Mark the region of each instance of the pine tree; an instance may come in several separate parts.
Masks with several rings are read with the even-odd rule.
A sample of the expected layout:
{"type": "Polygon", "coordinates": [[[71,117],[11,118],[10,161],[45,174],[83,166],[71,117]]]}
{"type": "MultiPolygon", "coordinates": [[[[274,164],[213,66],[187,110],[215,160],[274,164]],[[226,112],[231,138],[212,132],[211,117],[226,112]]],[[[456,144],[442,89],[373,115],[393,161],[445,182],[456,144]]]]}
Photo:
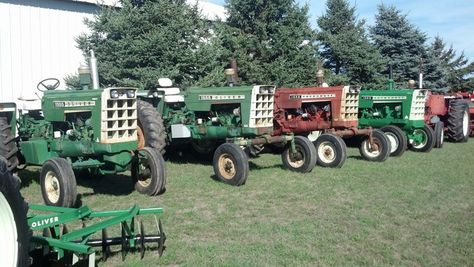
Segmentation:
{"type": "Polygon", "coordinates": [[[447,49],[446,44],[438,35],[431,45],[430,49],[433,51],[433,55],[440,61],[443,69],[443,73],[445,78],[445,83],[448,88],[452,90],[474,90],[474,62],[470,62],[465,56],[463,52],[458,56],[456,51],[452,45],[447,49]]]}
{"type": "Polygon", "coordinates": [[[248,84],[267,83],[290,86],[315,84],[315,75],[317,68],[317,50],[315,44],[315,35],[309,24],[308,6],[300,7],[292,0],[277,0],[271,1],[257,0],[227,0],[226,7],[229,15],[226,27],[219,32],[219,36],[224,47],[229,52],[228,56],[236,58],[239,66],[239,74],[243,82],[248,84]]]}
{"type": "Polygon", "coordinates": [[[378,11],[376,18],[375,26],[370,29],[371,37],[382,55],[393,67],[394,81],[405,84],[408,79],[417,79],[419,72],[420,65],[424,58],[427,62],[425,43],[427,39],[426,35],[408,21],[407,17],[394,7],[387,7],[382,4],[378,6],[378,11]]]}
{"type": "Polygon", "coordinates": [[[329,77],[329,83],[347,83],[367,85],[372,84],[377,82],[377,73],[385,67],[380,55],[377,50],[369,41],[365,31],[365,20],[358,20],[355,15],[356,11],[355,7],[350,5],[347,0],[327,0],[327,6],[326,13],[317,20],[318,25],[320,29],[318,33],[318,39],[321,44],[321,56],[324,61],[324,67],[330,69],[334,75],[329,77]]]}
{"type": "Polygon", "coordinates": [[[121,9],[104,7],[94,19],[85,21],[91,33],[79,37],[77,41],[80,49],[87,55],[89,49],[94,49],[99,63],[98,67],[101,78],[101,83],[109,85],[127,85],[148,88],[155,86],[158,77],[168,77],[180,86],[185,86],[199,81],[211,73],[216,65],[216,53],[210,53],[212,44],[209,40],[210,34],[208,23],[202,19],[197,6],[189,6],[185,0],[168,1],[164,0],[150,0],[146,1],[134,0],[121,0],[121,9]]]}

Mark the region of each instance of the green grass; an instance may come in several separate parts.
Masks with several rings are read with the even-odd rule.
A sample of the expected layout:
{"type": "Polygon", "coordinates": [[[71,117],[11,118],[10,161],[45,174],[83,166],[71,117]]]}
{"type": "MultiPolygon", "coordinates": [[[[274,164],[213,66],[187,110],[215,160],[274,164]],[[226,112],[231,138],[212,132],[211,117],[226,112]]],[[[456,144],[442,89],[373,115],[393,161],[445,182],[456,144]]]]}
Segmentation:
{"type": "MultiPolygon", "coordinates": [[[[168,176],[167,191],[164,195],[154,198],[141,195],[132,190],[131,183],[127,176],[110,176],[97,180],[78,180],[82,203],[98,210],[126,208],[137,202],[142,207],[163,207],[165,212],[162,218],[168,238],[164,255],[161,259],[150,249],[140,261],[138,254],[129,254],[123,263],[119,253],[105,263],[97,262],[104,266],[140,266],[171,265],[194,266],[208,265],[231,266],[267,266],[286,265],[291,266],[324,265],[351,266],[355,265],[440,266],[474,266],[474,139],[466,144],[445,143],[444,149],[436,149],[427,154],[407,152],[400,158],[391,158],[384,163],[373,163],[360,160],[357,149],[349,148],[349,157],[342,169],[324,169],[318,166],[309,174],[292,173],[282,169],[279,155],[264,155],[251,161],[251,172],[246,184],[240,187],[233,187],[217,182],[210,178],[213,173],[210,163],[206,165],[173,161],[166,164],[168,176]]],[[[31,168],[19,174],[26,181],[21,193],[32,203],[42,203],[38,179],[37,169],[31,168]]],[[[149,216],[145,219],[148,234],[153,231],[154,218],[149,216]]]]}

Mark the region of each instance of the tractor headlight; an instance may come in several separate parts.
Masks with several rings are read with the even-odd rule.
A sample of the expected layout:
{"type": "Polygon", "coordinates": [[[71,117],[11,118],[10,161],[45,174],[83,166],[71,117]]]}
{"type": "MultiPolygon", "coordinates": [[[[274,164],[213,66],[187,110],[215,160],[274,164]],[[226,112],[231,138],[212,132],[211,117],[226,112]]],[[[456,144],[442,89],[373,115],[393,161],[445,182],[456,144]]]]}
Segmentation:
{"type": "Polygon", "coordinates": [[[110,93],[110,97],[113,98],[117,98],[119,97],[119,93],[118,90],[111,90],[110,93]]]}
{"type": "Polygon", "coordinates": [[[135,96],[135,90],[127,90],[127,92],[126,93],[128,98],[134,98],[135,96]]]}

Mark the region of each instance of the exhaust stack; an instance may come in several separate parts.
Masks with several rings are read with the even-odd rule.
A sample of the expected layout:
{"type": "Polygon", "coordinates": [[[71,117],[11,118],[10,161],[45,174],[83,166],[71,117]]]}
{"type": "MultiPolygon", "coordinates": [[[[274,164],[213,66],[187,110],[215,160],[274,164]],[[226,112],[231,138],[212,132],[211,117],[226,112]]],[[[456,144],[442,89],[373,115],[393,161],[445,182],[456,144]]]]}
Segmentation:
{"type": "Polygon", "coordinates": [[[99,89],[99,78],[97,66],[97,59],[93,50],[91,50],[90,53],[90,64],[92,80],[92,89],[99,89]]]}

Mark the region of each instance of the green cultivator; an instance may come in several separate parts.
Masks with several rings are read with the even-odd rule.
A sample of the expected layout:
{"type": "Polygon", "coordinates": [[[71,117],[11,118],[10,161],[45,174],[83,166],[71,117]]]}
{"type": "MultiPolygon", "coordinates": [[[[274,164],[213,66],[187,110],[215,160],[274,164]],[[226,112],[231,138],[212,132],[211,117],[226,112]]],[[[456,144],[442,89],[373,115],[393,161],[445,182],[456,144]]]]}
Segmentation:
{"type": "MultiPolygon", "coordinates": [[[[128,251],[138,251],[142,259],[145,252],[145,243],[155,243],[159,255],[161,256],[164,249],[164,244],[166,237],[162,228],[161,221],[156,221],[158,232],[156,235],[146,235],[143,224],[140,220],[138,230],[135,225],[138,215],[159,214],[164,211],[160,208],[155,208],[141,209],[136,205],[127,210],[107,211],[93,211],[86,206],[77,209],[36,205],[30,205],[30,211],[34,213],[28,216],[28,224],[33,231],[42,231],[43,235],[33,235],[31,241],[37,248],[35,254],[45,256],[48,260],[53,256],[62,264],[74,264],[80,261],[84,262],[88,262],[89,266],[95,266],[95,247],[100,247],[102,251],[102,259],[104,262],[111,253],[110,246],[116,245],[121,246],[122,260],[124,260],[128,251]],[[106,228],[119,224],[121,229],[121,235],[117,237],[108,237],[106,228]],[[78,222],[79,220],[82,224],[82,228],[72,230],[67,226],[78,222]],[[102,237],[98,239],[92,239],[93,235],[98,232],[102,232],[102,237]]],[[[40,265],[46,264],[43,261],[40,265]]]]}

